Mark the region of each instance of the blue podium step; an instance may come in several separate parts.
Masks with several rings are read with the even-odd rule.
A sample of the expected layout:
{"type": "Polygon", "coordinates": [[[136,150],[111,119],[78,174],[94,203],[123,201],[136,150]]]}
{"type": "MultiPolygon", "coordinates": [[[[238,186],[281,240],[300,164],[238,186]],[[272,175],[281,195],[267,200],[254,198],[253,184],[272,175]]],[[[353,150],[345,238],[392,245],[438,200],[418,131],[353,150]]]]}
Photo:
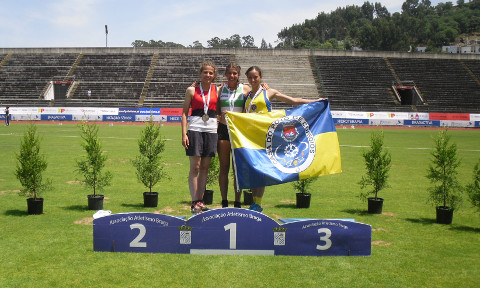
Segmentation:
{"type": "Polygon", "coordinates": [[[148,213],[120,213],[94,219],[93,234],[94,251],[115,252],[199,254],[210,255],[214,254],[233,255],[291,255],[314,256],[371,256],[371,225],[356,222],[352,219],[304,219],[298,218],[280,219],[281,223],[263,214],[251,210],[234,208],[223,208],[210,210],[187,219],[174,216],[148,213]]]}

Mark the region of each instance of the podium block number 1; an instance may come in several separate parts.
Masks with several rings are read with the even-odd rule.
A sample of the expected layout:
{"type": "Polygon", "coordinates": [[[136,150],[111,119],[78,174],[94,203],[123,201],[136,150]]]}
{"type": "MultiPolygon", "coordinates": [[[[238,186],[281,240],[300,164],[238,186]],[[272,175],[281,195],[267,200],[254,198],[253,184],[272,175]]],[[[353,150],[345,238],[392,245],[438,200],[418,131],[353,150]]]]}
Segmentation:
{"type": "Polygon", "coordinates": [[[225,231],[230,231],[230,235],[229,248],[233,250],[236,249],[236,236],[237,224],[235,223],[231,223],[229,224],[224,226],[225,231]]]}

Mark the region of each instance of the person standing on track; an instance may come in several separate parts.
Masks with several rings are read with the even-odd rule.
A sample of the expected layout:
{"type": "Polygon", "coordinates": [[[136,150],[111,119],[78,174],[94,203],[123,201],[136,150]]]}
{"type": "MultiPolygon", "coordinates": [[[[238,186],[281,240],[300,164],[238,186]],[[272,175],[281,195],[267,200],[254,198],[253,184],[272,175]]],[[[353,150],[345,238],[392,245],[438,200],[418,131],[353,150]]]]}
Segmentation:
{"type": "Polygon", "coordinates": [[[6,106],[5,111],[4,109],[5,117],[5,126],[9,126],[10,124],[9,116],[10,114],[9,110],[9,106],[6,106]]]}

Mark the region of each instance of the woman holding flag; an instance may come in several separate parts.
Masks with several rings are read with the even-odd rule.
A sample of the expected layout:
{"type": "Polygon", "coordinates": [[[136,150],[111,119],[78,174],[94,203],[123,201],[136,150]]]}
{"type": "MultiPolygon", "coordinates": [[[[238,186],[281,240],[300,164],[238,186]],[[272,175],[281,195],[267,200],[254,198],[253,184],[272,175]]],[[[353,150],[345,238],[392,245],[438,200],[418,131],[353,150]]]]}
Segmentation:
{"type": "MultiPolygon", "coordinates": [[[[257,66],[252,66],[245,73],[251,86],[251,90],[247,95],[244,109],[246,113],[262,113],[271,112],[271,101],[274,99],[292,105],[299,105],[324,100],[324,98],[314,99],[307,99],[291,97],[271,88],[267,90],[263,88],[261,84],[262,78],[262,70],[257,66]]],[[[260,212],[263,212],[262,200],[265,189],[265,187],[256,187],[251,189],[253,196],[253,203],[249,209],[260,212]]]]}
{"type": "Polygon", "coordinates": [[[217,76],[217,69],[213,62],[206,61],[201,64],[200,71],[200,75],[201,81],[199,87],[189,87],[186,91],[183,107],[181,124],[182,130],[182,144],[190,161],[190,168],[188,178],[189,188],[192,200],[191,207],[191,213],[196,214],[209,209],[203,204],[203,195],[205,191],[206,182],[209,165],[212,157],[214,157],[217,149],[217,88],[213,83],[217,76]],[[187,119],[190,107],[192,110],[190,121],[187,130],[187,119]]]}

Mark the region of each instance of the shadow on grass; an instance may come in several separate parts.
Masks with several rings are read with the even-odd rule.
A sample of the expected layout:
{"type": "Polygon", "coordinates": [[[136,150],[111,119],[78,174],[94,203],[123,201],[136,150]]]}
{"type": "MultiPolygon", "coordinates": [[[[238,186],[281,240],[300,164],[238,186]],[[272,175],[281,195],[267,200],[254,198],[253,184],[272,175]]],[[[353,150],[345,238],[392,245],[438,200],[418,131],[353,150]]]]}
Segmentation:
{"type": "Polygon", "coordinates": [[[410,222],[413,223],[426,225],[429,224],[434,224],[436,223],[435,219],[429,218],[406,218],[405,220],[410,222]]]}
{"type": "Polygon", "coordinates": [[[279,204],[274,206],[276,208],[285,208],[296,209],[296,204],[279,204]]]}
{"type": "Polygon", "coordinates": [[[453,226],[449,229],[452,230],[466,232],[478,233],[480,232],[480,228],[476,228],[467,226],[453,226]]]}
{"type": "Polygon", "coordinates": [[[72,206],[62,207],[62,208],[66,210],[75,211],[79,211],[81,212],[86,211],[88,210],[88,206],[86,205],[70,205],[72,206]]]}
{"type": "MultiPolygon", "coordinates": [[[[453,224],[449,229],[450,230],[458,231],[475,233],[479,233],[480,232],[480,228],[468,227],[470,226],[457,225],[453,224]]],[[[426,225],[437,224],[436,220],[432,218],[407,218],[404,220],[414,223],[426,225]]],[[[445,225],[443,224],[438,224],[441,225],[445,225]]]]}
{"type": "Polygon", "coordinates": [[[373,214],[369,214],[368,211],[367,211],[363,209],[348,209],[341,211],[349,214],[363,216],[367,215],[371,215],[373,214]]]}
{"type": "Polygon", "coordinates": [[[21,210],[7,210],[5,213],[6,216],[15,216],[19,217],[28,216],[28,215],[27,211],[21,210]]]}
{"type": "Polygon", "coordinates": [[[128,208],[145,208],[143,203],[141,204],[128,204],[124,203],[120,205],[123,207],[128,208]]]}

